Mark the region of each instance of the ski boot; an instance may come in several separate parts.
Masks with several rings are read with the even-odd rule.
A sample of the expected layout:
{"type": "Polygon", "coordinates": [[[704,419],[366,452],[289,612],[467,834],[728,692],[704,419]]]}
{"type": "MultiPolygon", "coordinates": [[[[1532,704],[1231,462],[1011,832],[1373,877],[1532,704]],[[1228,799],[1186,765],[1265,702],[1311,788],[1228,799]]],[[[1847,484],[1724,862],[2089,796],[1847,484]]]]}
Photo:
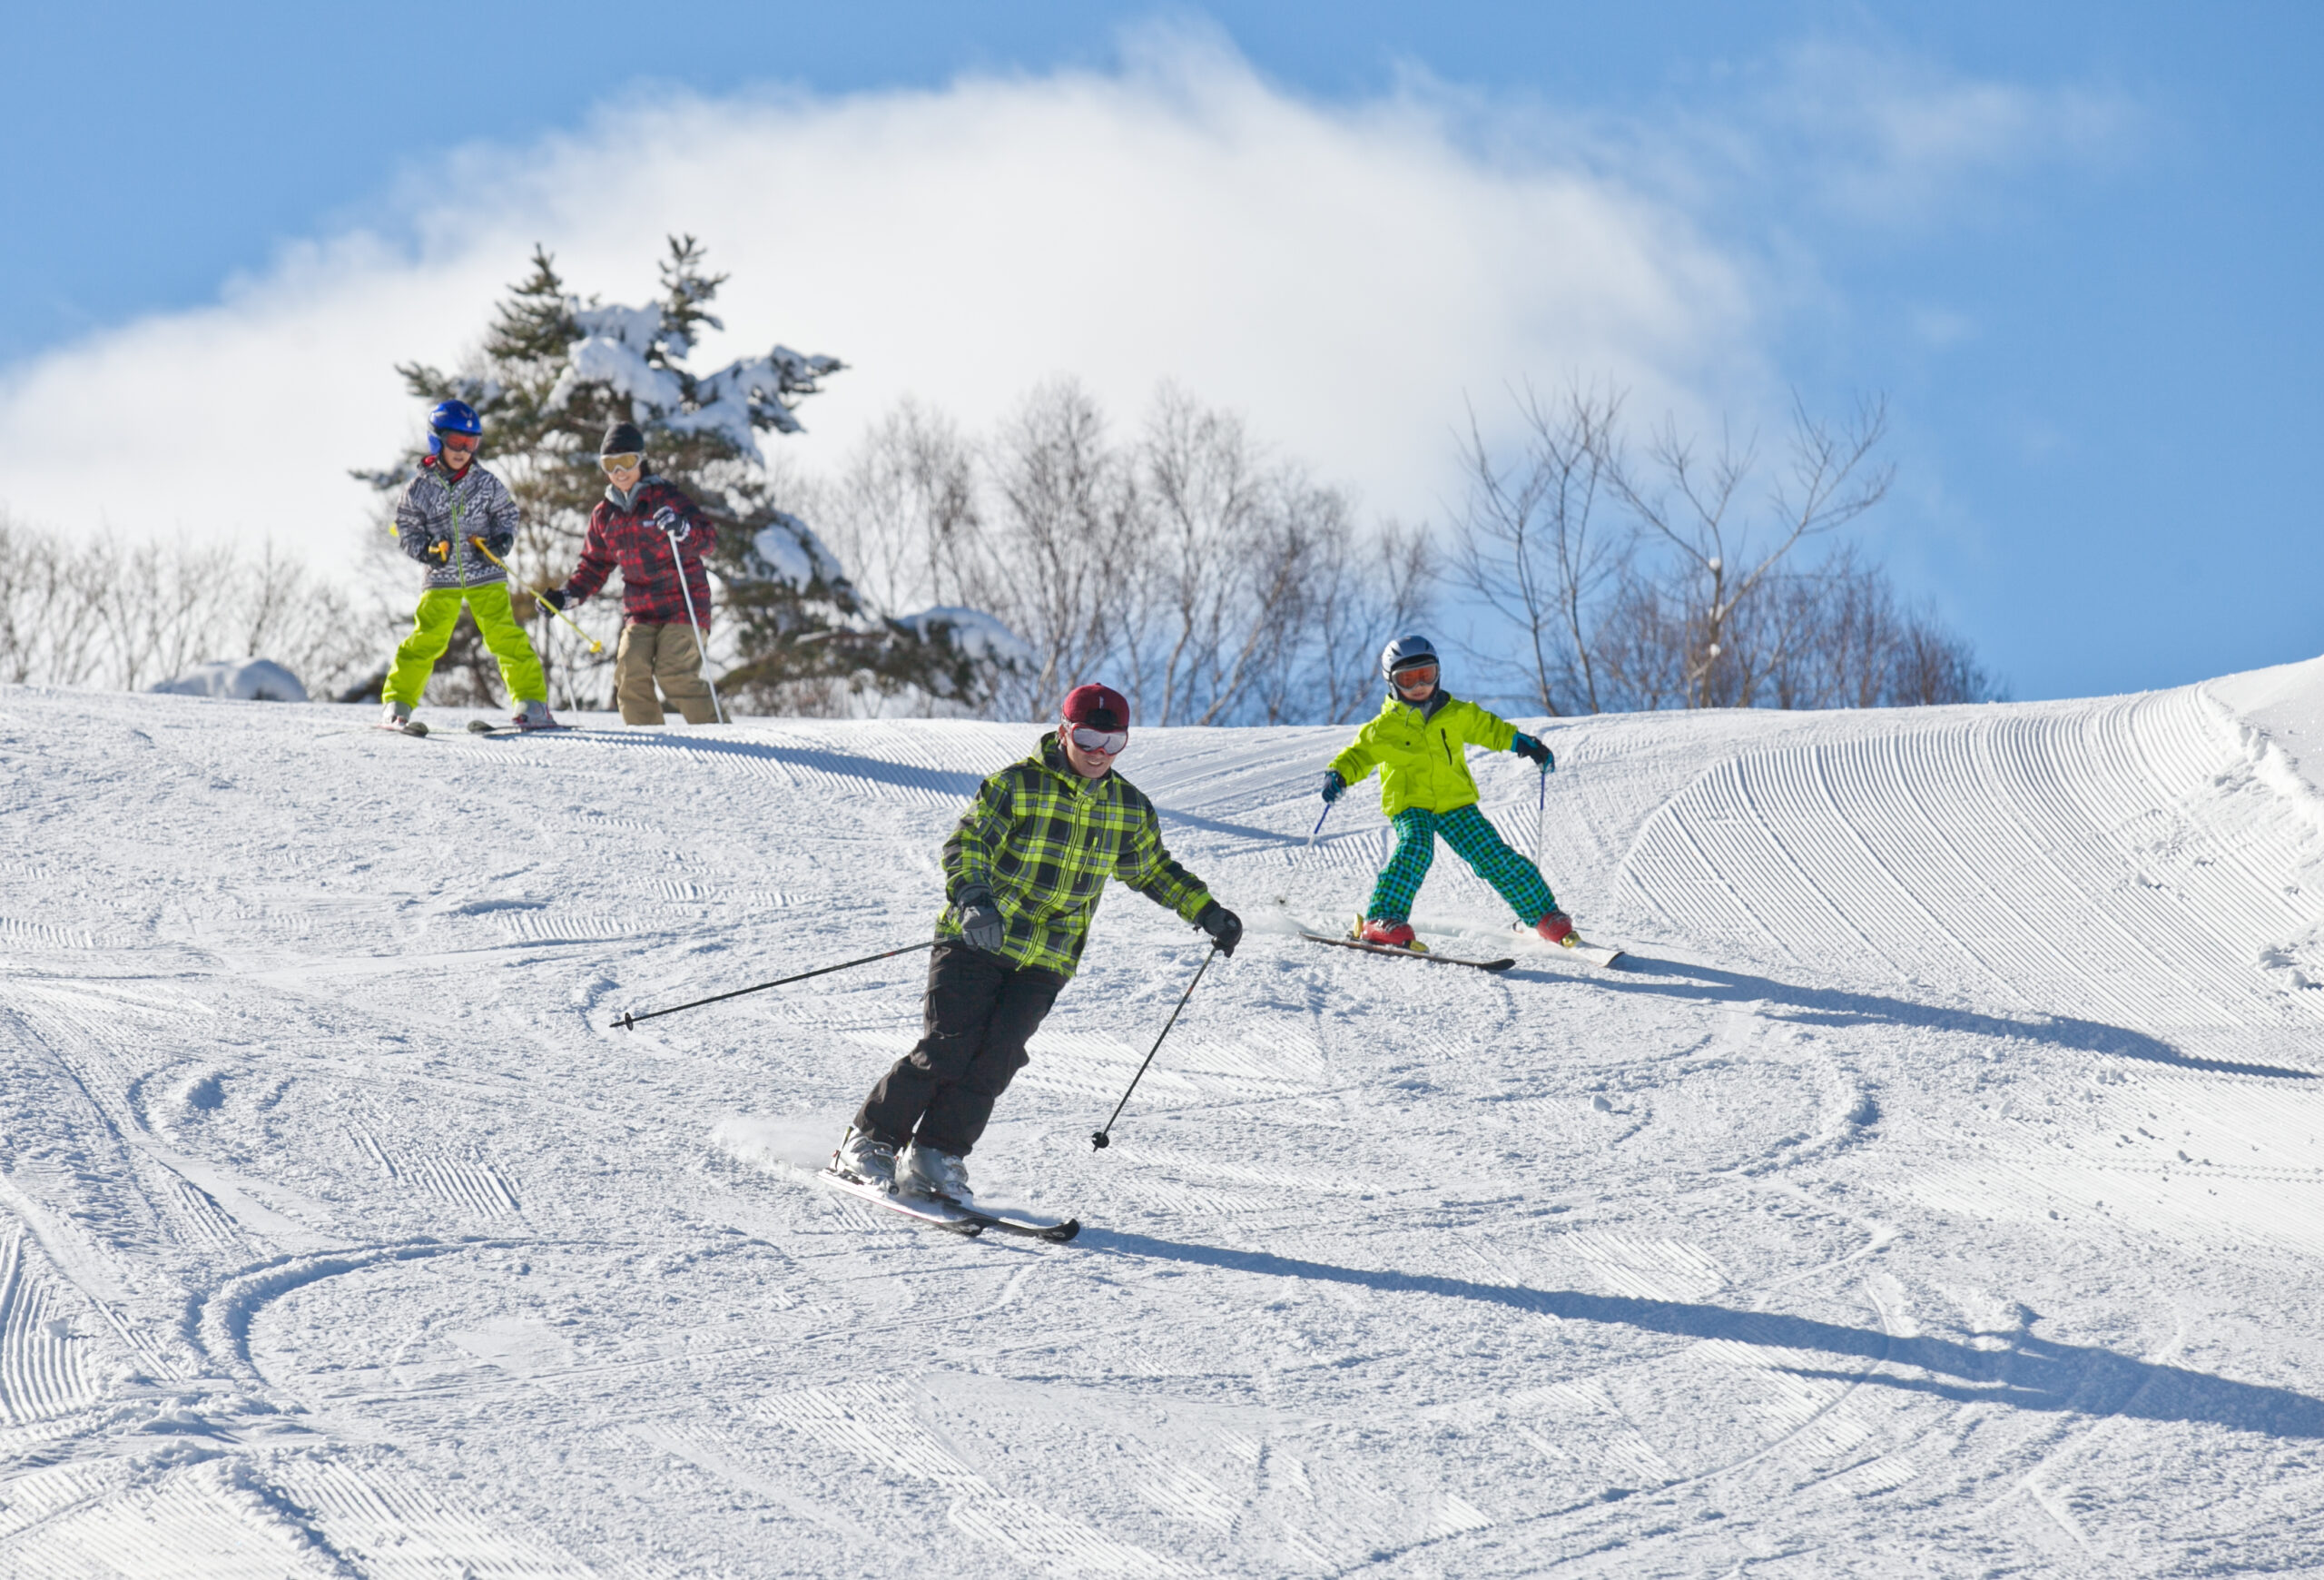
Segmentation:
{"type": "Polygon", "coordinates": [[[828,1165],[832,1172],[880,1190],[893,1191],[896,1188],[896,1147],[874,1135],[850,1127],[828,1165]]]}
{"type": "Polygon", "coordinates": [[[903,1150],[893,1172],[898,1194],[947,1201],[963,1207],[971,1206],[973,1200],[963,1157],[923,1147],[915,1141],[903,1150]]]}
{"type": "Polygon", "coordinates": [[[400,701],[394,701],[387,704],[379,727],[424,736],[428,732],[427,725],[413,720],[411,706],[400,701]]]}
{"type": "Polygon", "coordinates": [[[1535,925],[1534,931],[1546,942],[1566,947],[1575,947],[1581,942],[1571,919],[1564,911],[1553,909],[1541,917],[1535,925]]]}
{"type": "Polygon", "coordinates": [[[1415,953],[1426,953],[1426,946],[1419,942],[1408,922],[1377,919],[1363,922],[1354,933],[1359,941],[1369,943],[1394,947],[1415,953]]]}
{"type": "Polygon", "coordinates": [[[527,701],[511,721],[519,731],[561,728],[553,718],[546,701],[527,701]]]}

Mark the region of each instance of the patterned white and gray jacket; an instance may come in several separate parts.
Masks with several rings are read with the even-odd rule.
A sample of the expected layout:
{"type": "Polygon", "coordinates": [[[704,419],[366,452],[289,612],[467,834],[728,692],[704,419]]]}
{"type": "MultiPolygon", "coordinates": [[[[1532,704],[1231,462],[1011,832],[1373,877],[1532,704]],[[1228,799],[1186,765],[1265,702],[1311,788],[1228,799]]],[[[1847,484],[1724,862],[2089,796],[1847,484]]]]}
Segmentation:
{"type": "Polygon", "coordinates": [[[470,544],[470,538],[481,538],[493,553],[505,559],[514,543],[518,524],[517,505],[501,480],[479,465],[471,463],[456,481],[449,477],[437,457],[428,457],[407,489],[396,511],[396,530],[401,550],[427,567],[425,585],[428,589],[473,588],[504,580],[506,573],[470,544]],[[439,564],[428,548],[439,540],[452,544],[450,554],[439,564]]]}

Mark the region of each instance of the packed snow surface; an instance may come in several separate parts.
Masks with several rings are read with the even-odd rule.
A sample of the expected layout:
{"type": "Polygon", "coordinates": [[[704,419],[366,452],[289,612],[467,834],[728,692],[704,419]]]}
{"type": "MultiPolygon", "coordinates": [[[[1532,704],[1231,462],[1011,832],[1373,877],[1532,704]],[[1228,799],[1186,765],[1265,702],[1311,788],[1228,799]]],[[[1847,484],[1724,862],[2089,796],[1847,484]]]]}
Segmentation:
{"type": "MultiPolygon", "coordinates": [[[[799,723],[503,738],[378,732],[367,709],[0,688],[0,1575],[28,1576],[1329,1575],[2140,1575],[2324,1573],[2324,661],[2172,692],[2087,701],[1885,713],[1663,715],[1548,724],[1547,872],[1587,933],[1631,951],[1609,972],[1514,937],[1491,893],[1442,855],[1416,918],[1440,950],[1520,956],[1501,977],[1315,946],[1295,925],[1344,925],[1386,848],[1367,786],[1306,843],[1334,729],[1141,730],[1124,759],[1181,857],[1252,923],[1240,953],[1213,965],[1101,1152],[1088,1144],[1203,957],[1198,934],[1134,894],[1109,895],[1087,956],[970,1167],[990,1198],[1086,1220],[1072,1245],[947,1236],[822,1190],[809,1176],[874,1076],[916,1035],[919,954],[616,1030],[613,1018],[926,939],[939,899],[938,846],[979,776],[1029,749],[1030,726],[799,723]]],[[[1521,847],[1535,842],[1538,777],[1507,755],[1476,759],[1489,812],[1521,847]]]]}

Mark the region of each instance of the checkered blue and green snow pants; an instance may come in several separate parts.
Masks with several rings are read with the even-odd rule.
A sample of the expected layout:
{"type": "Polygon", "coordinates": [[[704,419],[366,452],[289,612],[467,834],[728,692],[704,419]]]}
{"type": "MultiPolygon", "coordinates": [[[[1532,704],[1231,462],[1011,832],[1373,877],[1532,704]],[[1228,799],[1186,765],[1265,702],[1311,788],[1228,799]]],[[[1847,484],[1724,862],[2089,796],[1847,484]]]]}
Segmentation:
{"type": "Polygon", "coordinates": [[[1439,835],[1531,926],[1557,906],[1552,893],[1533,864],[1508,845],[1474,804],[1443,814],[1410,806],[1391,818],[1398,840],[1393,854],[1376,882],[1365,914],[1372,921],[1404,922],[1433,860],[1435,838],[1439,835]]]}

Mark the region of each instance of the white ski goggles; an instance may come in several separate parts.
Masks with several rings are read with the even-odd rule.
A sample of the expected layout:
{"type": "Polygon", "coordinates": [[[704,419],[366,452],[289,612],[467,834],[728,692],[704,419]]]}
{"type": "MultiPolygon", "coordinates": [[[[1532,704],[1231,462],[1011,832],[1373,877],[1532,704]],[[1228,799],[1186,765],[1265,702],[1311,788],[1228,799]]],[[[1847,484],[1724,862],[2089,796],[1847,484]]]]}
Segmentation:
{"type": "Polygon", "coordinates": [[[1088,726],[1069,726],[1071,741],[1084,751],[1108,755],[1118,755],[1126,747],[1129,733],[1127,729],[1112,731],[1102,730],[1088,726]]]}

